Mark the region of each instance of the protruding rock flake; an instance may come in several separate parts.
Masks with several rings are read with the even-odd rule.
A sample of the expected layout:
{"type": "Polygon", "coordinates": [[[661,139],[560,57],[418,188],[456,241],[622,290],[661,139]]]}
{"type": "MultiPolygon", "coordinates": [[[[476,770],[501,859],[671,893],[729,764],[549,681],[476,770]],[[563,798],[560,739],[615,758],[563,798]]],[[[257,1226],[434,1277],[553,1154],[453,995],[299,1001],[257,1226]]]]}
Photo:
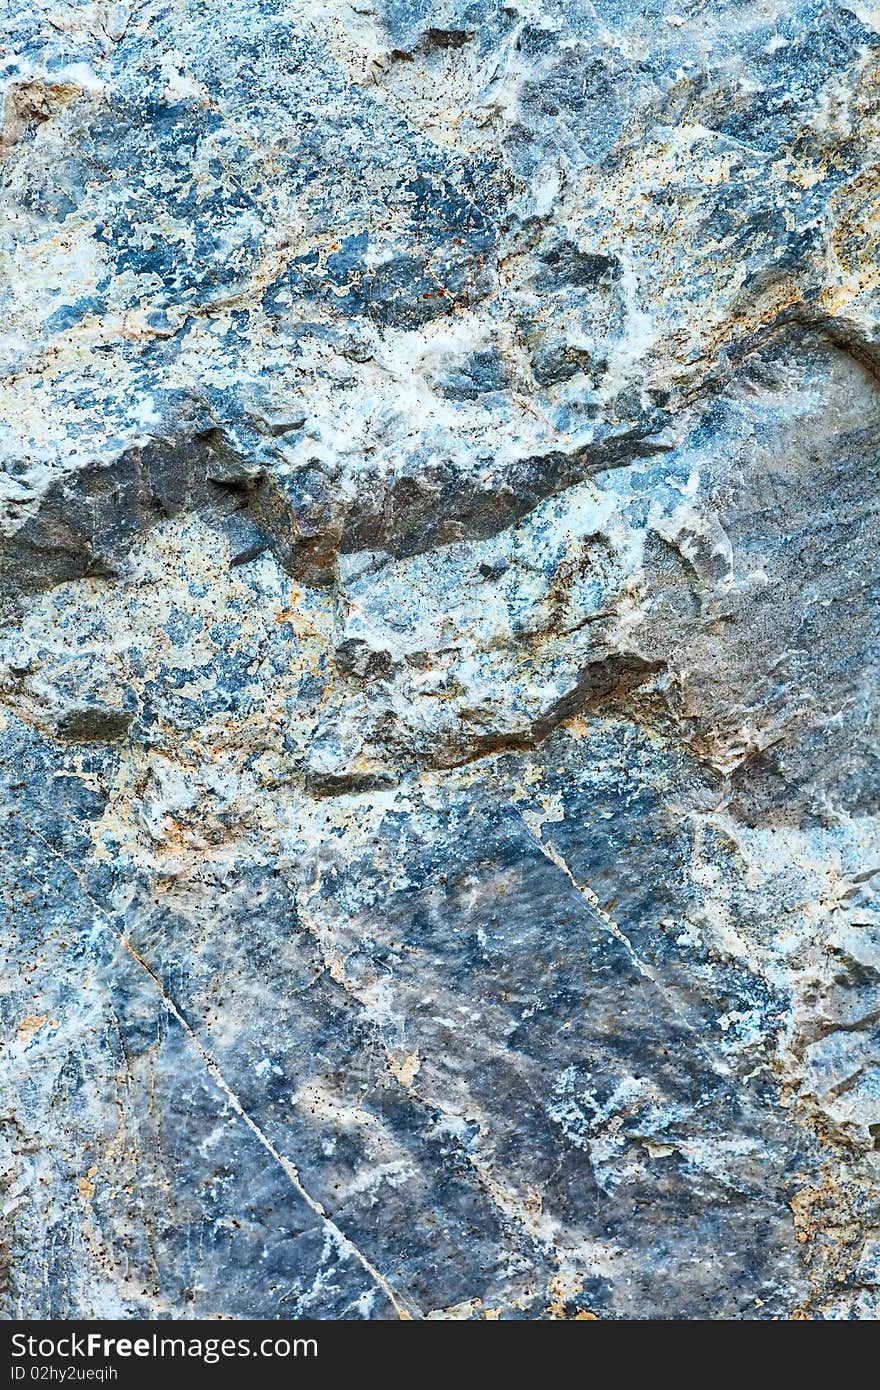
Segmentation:
{"type": "Polygon", "coordinates": [[[880,12],[849,0],[696,0],[676,10],[635,0],[321,0],[0,1],[0,908],[2,987],[0,1314],[7,1319],[877,1319],[880,1315],[880,198],[880,12]]]}

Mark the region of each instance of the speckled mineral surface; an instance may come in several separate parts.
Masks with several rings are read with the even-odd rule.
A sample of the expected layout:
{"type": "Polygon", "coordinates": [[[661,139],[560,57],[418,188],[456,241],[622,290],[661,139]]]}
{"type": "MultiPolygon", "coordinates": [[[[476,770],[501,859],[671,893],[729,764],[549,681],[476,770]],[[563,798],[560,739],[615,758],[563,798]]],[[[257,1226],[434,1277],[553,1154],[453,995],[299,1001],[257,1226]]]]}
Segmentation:
{"type": "Polygon", "coordinates": [[[862,0],[480,0],[8,0],[2,5],[0,491],[0,861],[4,1317],[872,1319],[880,1316],[880,1012],[877,443],[880,425],[880,5],[862,0]]]}

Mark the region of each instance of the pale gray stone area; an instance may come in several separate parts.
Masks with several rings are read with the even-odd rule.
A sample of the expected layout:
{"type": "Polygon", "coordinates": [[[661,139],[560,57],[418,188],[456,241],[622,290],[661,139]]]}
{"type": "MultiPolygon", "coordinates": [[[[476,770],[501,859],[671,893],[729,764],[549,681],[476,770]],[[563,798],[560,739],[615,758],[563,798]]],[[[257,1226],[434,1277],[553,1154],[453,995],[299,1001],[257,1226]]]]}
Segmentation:
{"type": "Polygon", "coordinates": [[[2,1289],[3,1317],[875,1319],[880,1313],[880,1011],[877,446],[880,433],[880,10],[874,0],[691,0],[677,8],[644,0],[224,0],[4,0],[0,57],[0,806],[2,1289]]]}

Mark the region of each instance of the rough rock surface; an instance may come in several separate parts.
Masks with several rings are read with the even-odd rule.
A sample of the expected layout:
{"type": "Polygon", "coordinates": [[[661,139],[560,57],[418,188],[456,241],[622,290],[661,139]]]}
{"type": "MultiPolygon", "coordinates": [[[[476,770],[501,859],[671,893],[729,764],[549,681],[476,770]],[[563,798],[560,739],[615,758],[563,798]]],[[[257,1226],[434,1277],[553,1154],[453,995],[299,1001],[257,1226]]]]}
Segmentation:
{"type": "Polygon", "coordinates": [[[835,1319],[880,1316],[880,1012],[877,441],[880,434],[880,10],[875,0],[539,0],[28,0],[2,5],[0,498],[0,872],[4,959],[0,1152],[5,1179],[4,1316],[835,1319]]]}

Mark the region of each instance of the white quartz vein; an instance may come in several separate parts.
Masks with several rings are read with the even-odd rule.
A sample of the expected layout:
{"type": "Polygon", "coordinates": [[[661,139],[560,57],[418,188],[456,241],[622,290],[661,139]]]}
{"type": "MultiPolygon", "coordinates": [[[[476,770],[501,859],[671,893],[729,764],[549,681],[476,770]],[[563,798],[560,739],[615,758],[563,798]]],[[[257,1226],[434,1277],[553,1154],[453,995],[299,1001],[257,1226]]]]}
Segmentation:
{"type": "MultiPolygon", "coordinates": [[[[568,878],[572,885],[607,929],[625,948],[638,972],[653,985],[685,1030],[696,1037],[696,1030],[658,979],[654,971],[640,959],[631,941],[611,916],[602,909],[596,896],[588,886],[578,882],[563,856],[552,844],[543,842],[523,818],[530,836],[540,848],[543,854],[568,878]]],[[[715,1073],[724,1077],[729,1076],[729,1068],[712,1054],[702,1043],[697,1043],[698,1049],[715,1073]]]]}

